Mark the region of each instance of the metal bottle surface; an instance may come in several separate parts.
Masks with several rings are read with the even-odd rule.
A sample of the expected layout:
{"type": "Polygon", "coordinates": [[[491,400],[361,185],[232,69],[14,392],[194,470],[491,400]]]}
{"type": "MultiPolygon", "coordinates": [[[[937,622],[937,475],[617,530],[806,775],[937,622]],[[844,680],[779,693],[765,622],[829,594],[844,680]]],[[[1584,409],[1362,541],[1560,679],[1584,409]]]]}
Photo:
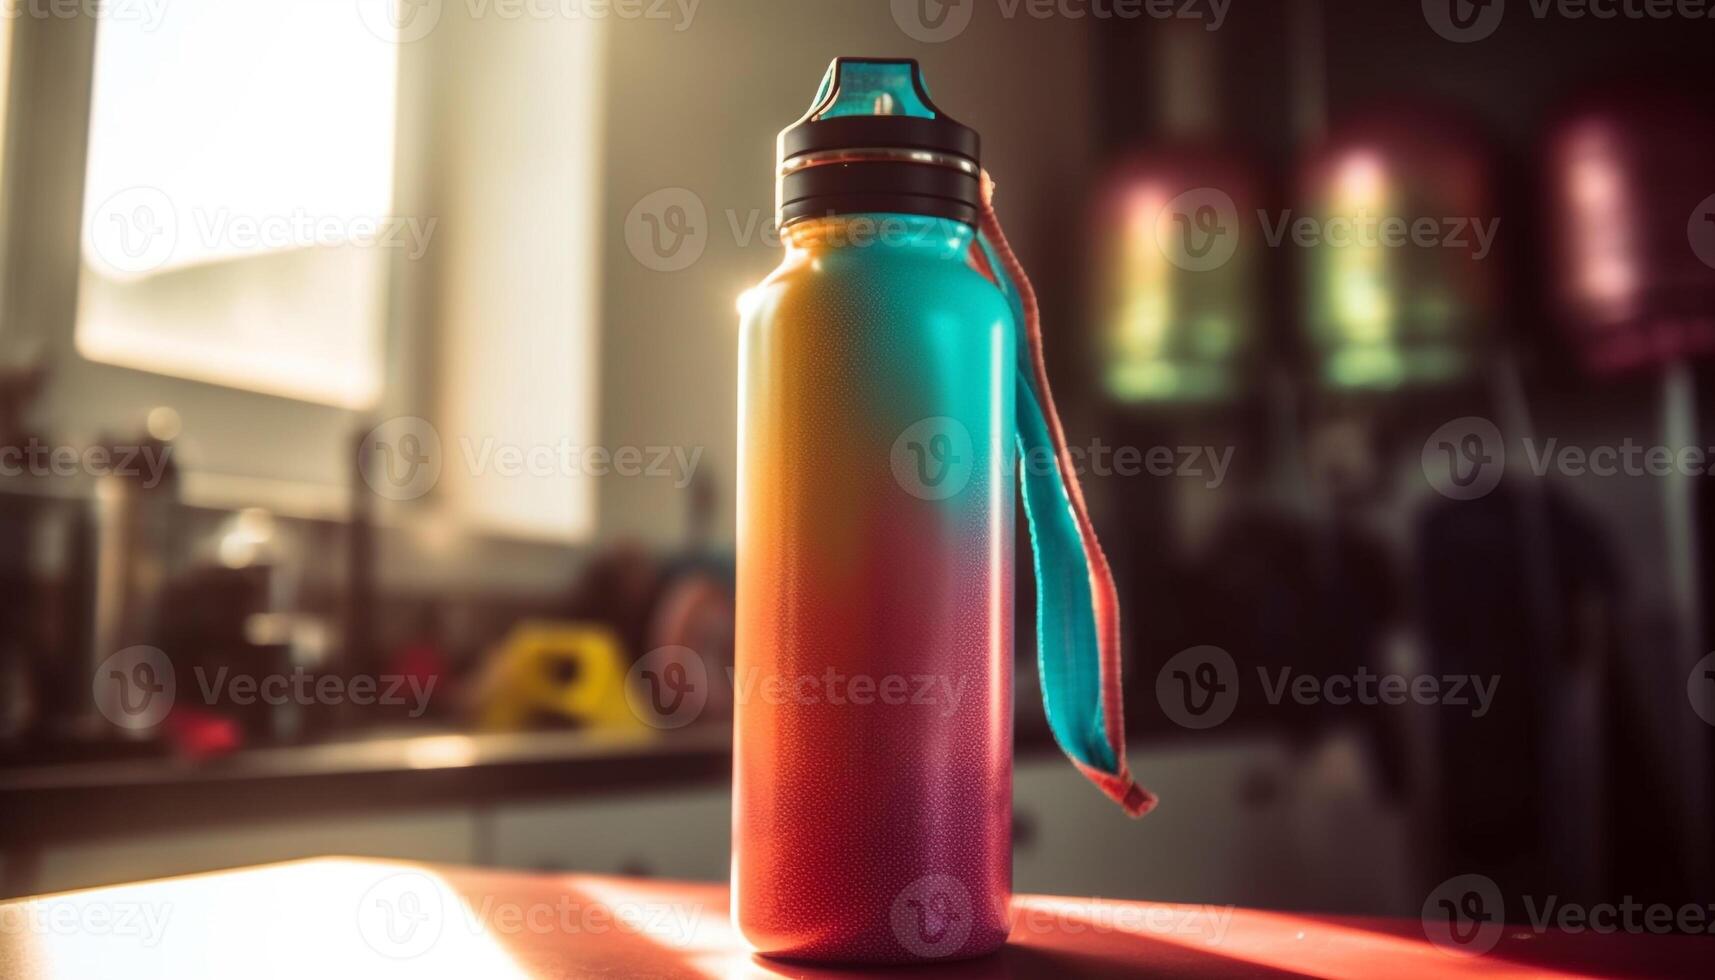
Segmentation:
{"type": "Polygon", "coordinates": [[[1010,886],[1016,325],[1001,292],[973,258],[973,228],[962,221],[920,215],[863,212],[790,224],[782,264],[747,296],[741,336],[740,373],[733,913],[742,934],[761,953],[790,958],[867,963],[928,961],[980,955],[1005,941],[1010,886]]]}

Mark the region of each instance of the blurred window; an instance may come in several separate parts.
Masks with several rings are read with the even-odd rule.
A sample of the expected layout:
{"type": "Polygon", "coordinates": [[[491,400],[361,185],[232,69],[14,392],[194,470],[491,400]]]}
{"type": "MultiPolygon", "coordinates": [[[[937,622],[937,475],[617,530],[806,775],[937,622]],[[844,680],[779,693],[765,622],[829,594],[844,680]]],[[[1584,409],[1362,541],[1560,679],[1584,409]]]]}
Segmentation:
{"type": "Polygon", "coordinates": [[[435,489],[467,526],[518,537],[555,541],[578,541],[595,531],[597,489],[604,474],[617,468],[597,443],[597,341],[601,294],[601,189],[604,23],[600,18],[558,16],[507,18],[445,7],[436,40],[456,39],[436,68],[459,82],[436,108],[437,141],[433,144],[439,217],[433,283],[441,369],[436,416],[446,465],[435,489]]]}
{"type": "Polygon", "coordinates": [[[389,262],[424,247],[429,230],[422,221],[392,218],[398,45],[365,28],[351,0],[173,0],[169,3],[111,4],[99,21],[95,57],[76,338],[79,351],[93,360],[344,407],[369,407],[380,393],[389,262]]]}

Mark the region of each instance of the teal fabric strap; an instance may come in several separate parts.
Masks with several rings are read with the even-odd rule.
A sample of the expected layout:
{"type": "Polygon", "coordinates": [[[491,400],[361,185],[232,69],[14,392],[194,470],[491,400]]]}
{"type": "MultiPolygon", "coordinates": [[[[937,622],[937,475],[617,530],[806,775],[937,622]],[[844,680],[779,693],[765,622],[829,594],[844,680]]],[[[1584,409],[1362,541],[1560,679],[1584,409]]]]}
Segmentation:
{"type": "Polygon", "coordinates": [[[1057,742],[1075,762],[1111,773],[1119,767],[1107,737],[1099,666],[1100,656],[1093,617],[1089,567],[1040,402],[1029,372],[1020,368],[1017,381],[1017,439],[1021,472],[1021,496],[1030,531],[1037,598],[1037,659],[1046,716],[1057,742]]]}
{"type": "Polygon", "coordinates": [[[1081,771],[1134,817],[1155,807],[1156,797],[1132,781],[1125,754],[1117,604],[1113,582],[1076,486],[1076,474],[1068,472],[1051,393],[1046,390],[1037,308],[1028,280],[1001,231],[990,200],[994,184],[984,175],[985,204],[978,242],[981,253],[1008,302],[1023,338],[1016,359],[1017,444],[1021,470],[1021,496],[1030,530],[1037,594],[1037,658],[1045,712],[1055,740],[1081,771]]]}

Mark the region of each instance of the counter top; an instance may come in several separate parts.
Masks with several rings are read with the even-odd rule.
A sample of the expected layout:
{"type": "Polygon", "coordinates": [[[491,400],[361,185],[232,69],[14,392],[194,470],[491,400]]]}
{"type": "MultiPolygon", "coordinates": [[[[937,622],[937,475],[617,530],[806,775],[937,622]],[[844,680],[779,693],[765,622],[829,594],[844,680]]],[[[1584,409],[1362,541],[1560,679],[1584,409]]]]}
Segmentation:
{"type": "Polygon", "coordinates": [[[131,978],[266,977],[481,977],[493,980],[775,977],[828,978],[864,976],[978,978],[1192,976],[1698,976],[1715,955],[1715,940],[1704,937],[1579,933],[1496,925],[1486,936],[1495,946],[1481,955],[1431,941],[1423,922],[1294,914],[1223,907],[1016,896],[1010,945],[993,956],[904,972],[839,970],[773,962],[750,955],[728,919],[724,886],[566,874],[545,875],[351,859],[329,858],[88,890],[0,904],[0,976],[29,980],[123,976],[131,978]]]}
{"type": "Polygon", "coordinates": [[[723,729],[658,736],[594,731],[505,734],[434,734],[360,739],[292,747],[246,749],[227,757],[196,761],[165,758],[79,763],[0,770],[0,839],[7,847],[99,838],[142,830],[238,824],[297,816],[445,804],[478,805],[495,801],[580,795],[640,787],[725,780],[730,777],[730,732],[723,729]],[[125,799],[123,820],[115,814],[112,802],[119,793],[125,799]]]}

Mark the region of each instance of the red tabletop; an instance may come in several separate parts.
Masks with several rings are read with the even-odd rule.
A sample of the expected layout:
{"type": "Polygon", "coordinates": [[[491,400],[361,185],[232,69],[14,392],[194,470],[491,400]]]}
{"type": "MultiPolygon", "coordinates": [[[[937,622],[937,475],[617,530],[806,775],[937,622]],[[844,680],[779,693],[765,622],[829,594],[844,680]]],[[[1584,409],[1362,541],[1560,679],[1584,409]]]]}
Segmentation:
{"type": "MultiPolygon", "coordinates": [[[[0,904],[0,978],[332,978],[445,977],[517,980],[600,978],[854,977],[867,973],[769,962],[750,955],[728,919],[725,887],[569,874],[546,875],[331,858],[95,889],[0,904]]],[[[1715,959],[1715,941],[1704,937],[1556,932],[1508,926],[1485,955],[1464,955],[1429,940],[1421,922],[1316,916],[1221,907],[1018,896],[1014,902],[1014,927],[1008,948],[983,960],[874,972],[899,977],[998,978],[1304,976],[1579,975],[1704,976],[1715,959]]]]}

